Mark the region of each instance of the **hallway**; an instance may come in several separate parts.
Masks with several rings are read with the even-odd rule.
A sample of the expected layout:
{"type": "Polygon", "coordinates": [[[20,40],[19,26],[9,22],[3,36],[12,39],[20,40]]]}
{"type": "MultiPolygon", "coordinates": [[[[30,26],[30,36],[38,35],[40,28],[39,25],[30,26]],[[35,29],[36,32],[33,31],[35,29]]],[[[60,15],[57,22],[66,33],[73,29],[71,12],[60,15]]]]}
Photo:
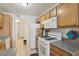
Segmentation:
{"type": "Polygon", "coordinates": [[[17,39],[16,42],[16,56],[29,56],[34,52],[30,49],[29,45],[27,45],[23,43],[23,39],[17,39]]]}

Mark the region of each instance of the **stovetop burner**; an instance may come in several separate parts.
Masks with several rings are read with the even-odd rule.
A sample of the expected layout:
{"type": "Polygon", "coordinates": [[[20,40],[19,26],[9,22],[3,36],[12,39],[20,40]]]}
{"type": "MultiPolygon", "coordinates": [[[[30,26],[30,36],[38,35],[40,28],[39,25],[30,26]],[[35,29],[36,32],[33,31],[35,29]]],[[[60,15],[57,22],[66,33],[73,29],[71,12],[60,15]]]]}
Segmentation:
{"type": "Polygon", "coordinates": [[[49,38],[45,38],[45,40],[57,40],[57,38],[53,37],[47,37],[49,38]]]}

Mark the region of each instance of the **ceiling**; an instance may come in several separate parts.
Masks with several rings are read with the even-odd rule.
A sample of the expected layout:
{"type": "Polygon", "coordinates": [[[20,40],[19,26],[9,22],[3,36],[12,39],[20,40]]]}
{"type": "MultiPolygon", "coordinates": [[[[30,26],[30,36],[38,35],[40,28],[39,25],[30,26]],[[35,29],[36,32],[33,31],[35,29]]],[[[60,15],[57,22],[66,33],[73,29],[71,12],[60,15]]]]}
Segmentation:
{"type": "Polygon", "coordinates": [[[0,3],[0,11],[7,12],[20,14],[24,14],[34,16],[38,16],[43,13],[43,12],[47,10],[56,4],[54,3],[28,3],[28,5],[26,6],[21,6],[21,3],[0,3]]]}

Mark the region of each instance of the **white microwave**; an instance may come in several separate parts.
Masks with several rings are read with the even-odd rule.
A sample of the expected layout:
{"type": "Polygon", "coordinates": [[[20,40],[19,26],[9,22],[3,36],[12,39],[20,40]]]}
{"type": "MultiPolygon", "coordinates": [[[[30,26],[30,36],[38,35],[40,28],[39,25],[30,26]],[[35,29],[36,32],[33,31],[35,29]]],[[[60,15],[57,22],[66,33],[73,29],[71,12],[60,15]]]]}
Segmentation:
{"type": "Polygon", "coordinates": [[[57,17],[53,17],[43,22],[42,24],[44,24],[44,28],[57,28],[57,17]]]}

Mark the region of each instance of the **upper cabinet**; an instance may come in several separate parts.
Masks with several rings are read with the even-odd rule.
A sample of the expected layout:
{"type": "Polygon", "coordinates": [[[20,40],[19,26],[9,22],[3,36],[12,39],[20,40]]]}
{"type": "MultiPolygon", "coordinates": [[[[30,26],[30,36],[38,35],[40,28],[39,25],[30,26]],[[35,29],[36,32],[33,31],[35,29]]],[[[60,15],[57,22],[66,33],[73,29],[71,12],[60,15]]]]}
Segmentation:
{"type": "Polygon", "coordinates": [[[57,8],[56,7],[52,9],[47,12],[39,17],[38,19],[37,17],[36,23],[41,23],[55,16],[57,16],[57,8]]]}
{"type": "Polygon", "coordinates": [[[3,22],[4,18],[3,20],[3,15],[4,14],[0,13],[0,28],[4,27],[3,26],[3,22]]]}
{"type": "Polygon", "coordinates": [[[72,26],[70,27],[75,26],[79,26],[79,16],[78,18],[79,12],[79,4],[77,3],[62,3],[58,5],[54,8],[53,8],[46,13],[41,16],[38,18],[40,23],[41,22],[42,22],[47,20],[55,16],[57,16],[57,25],[60,27],[68,27],[72,26]]]}
{"type": "Polygon", "coordinates": [[[36,21],[36,23],[40,23],[40,18],[37,18],[36,21]]]}
{"type": "Polygon", "coordinates": [[[46,13],[45,14],[45,20],[49,19],[50,17],[50,13],[48,12],[46,13]]]}
{"type": "Polygon", "coordinates": [[[4,14],[4,23],[3,34],[9,36],[10,34],[10,16],[6,14],[4,14]]]}
{"type": "Polygon", "coordinates": [[[57,12],[58,22],[58,26],[73,26],[78,25],[78,4],[72,3],[69,4],[67,3],[63,4],[61,4],[57,6],[57,12]]]}
{"type": "Polygon", "coordinates": [[[56,8],[57,9],[56,7],[50,10],[50,18],[56,16],[57,14],[56,10],[57,12],[56,8]]]}
{"type": "Polygon", "coordinates": [[[43,15],[41,17],[40,15],[40,20],[41,24],[45,19],[45,16],[43,15]]]}

